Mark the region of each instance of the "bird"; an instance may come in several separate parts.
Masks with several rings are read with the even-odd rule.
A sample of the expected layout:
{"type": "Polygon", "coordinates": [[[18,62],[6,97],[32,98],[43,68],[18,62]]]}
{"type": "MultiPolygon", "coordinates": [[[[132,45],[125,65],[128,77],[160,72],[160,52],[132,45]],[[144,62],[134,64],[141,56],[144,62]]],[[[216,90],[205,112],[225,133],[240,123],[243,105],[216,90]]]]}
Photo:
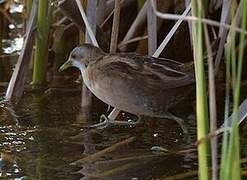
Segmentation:
{"type": "Polygon", "coordinates": [[[193,65],[183,64],[169,59],[157,58],[145,55],[141,55],[133,52],[107,53],[102,50],[101,49],[90,44],[83,44],[74,48],[71,52],[67,61],[60,67],[59,71],[62,71],[70,67],[75,67],[79,69],[85,84],[94,95],[105,103],[117,109],[139,116],[145,116],[161,118],[176,119],[181,125],[180,119],[172,115],[168,110],[172,108],[189,94],[191,88],[195,82],[193,67],[193,65]]]}

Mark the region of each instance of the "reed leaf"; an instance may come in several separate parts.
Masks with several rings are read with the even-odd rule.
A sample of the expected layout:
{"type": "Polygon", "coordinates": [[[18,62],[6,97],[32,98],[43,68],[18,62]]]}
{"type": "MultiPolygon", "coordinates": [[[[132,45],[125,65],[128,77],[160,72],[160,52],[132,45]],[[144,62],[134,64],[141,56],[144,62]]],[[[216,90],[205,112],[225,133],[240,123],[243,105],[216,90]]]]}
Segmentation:
{"type": "MultiPolygon", "coordinates": [[[[202,22],[199,20],[202,18],[202,6],[199,1],[193,0],[192,1],[192,15],[200,19],[196,22],[192,22],[192,28],[193,48],[194,60],[195,64],[196,86],[196,107],[197,129],[197,138],[198,140],[202,138],[207,134],[208,130],[208,108],[207,104],[206,85],[204,68],[203,55],[203,39],[202,22]]],[[[198,145],[198,152],[199,174],[199,179],[203,180],[207,180],[209,178],[208,171],[208,164],[207,160],[208,150],[208,146],[206,141],[205,141],[198,145]]]]}

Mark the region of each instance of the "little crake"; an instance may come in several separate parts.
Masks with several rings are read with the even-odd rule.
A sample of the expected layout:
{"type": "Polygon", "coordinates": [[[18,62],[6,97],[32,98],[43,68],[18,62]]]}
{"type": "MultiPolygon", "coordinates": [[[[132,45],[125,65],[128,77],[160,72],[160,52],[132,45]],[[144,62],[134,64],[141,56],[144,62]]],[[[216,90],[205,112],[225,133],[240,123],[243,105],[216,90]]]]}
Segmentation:
{"type": "Polygon", "coordinates": [[[77,67],[80,71],[86,85],[95,96],[107,104],[112,106],[120,110],[128,112],[133,114],[140,115],[169,118],[171,114],[167,111],[173,107],[185,97],[190,92],[191,86],[195,82],[193,70],[192,72],[193,67],[189,68],[183,64],[169,60],[155,58],[147,56],[143,56],[135,53],[121,53],[109,54],[104,52],[100,49],[88,44],[84,44],[75,48],[74,48],[69,57],[68,61],[63,64],[60,68],[60,71],[72,66],[77,67]]]}

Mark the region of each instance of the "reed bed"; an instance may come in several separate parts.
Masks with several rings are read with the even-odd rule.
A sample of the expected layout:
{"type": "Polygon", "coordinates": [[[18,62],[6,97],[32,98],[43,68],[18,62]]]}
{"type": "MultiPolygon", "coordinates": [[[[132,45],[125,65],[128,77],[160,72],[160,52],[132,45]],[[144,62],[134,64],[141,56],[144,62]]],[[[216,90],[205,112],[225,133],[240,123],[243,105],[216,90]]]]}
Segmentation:
{"type": "MultiPolygon", "coordinates": [[[[240,150],[241,148],[239,131],[240,115],[246,117],[247,111],[239,113],[240,100],[242,96],[241,92],[242,72],[244,70],[246,55],[247,13],[247,0],[235,1],[205,1],[187,0],[184,2],[175,2],[182,8],[174,9],[174,11],[180,11],[180,14],[174,14],[168,13],[174,4],[169,2],[156,0],[140,0],[136,1],[130,0],[122,1],[118,0],[114,1],[84,1],[75,0],[65,1],[39,0],[38,5],[37,28],[35,35],[36,39],[35,44],[33,66],[32,70],[33,74],[32,84],[46,86],[48,69],[47,66],[49,51],[53,42],[57,42],[52,39],[53,31],[62,27],[64,33],[70,33],[78,39],[70,46],[74,46],[80,42],[88,42],[100,47],[106,51],[113,53],[117,52],[132,51],[156,57],[174,54],[180,56],[175,52],[169,53],[173,47],[171,44],[180,33],[186,35],[186,47],[190,47],[193,53],[187,56],[193,57],[194,61],[196,85],[196,116],[198,149],[198,178],[202,180],[212,179],[215,180],[220,179],[222,180],[241,179],[241,157],[240,150]],[[219,116],[217,104],[217,80],[221,72],[223,68],[223,74],[225,87],[224,112],[224,117],[219,116]],[[220,129],[223,133],[223,137],[219,138],[216,132],[220,129]],[[130,15],[124,15],[126,10],[133,7],[134,10],[130,11],[130,15]],[[214,20],[212,18],[216,11],[222,11],[214,20]],[[217,126],[222,119],[224,119],[223,126],[217,126]],[[213,44],[217,39],[219,43],[212,49],[213,44]],[[183,32],[180,28],[181,26],[185,28],[187,32],[183,32]],[[170,24],[168,24],[169,28],[165,27],[169,19],[170,24]],[[73,10],[68,9],[73,6],[73,10]],[[67,6],[66,3],[72,3],[67,6]]],[[[84,90],[82,106],[92,104],[91,95],[84,90]]],[[[20,79],[17,78],[10,83],[9,88],[22,94],[23,88],[14,87],[20,79]]],[[[26,8],[29,16],[33,15],[30,11],[35,0],[26,0],[26,8]]],[[[108,117],[115,118],[119,112],[115,109],[108,117]]],[[[7,99],[10,100],[15,93],[11,93],[7,99]]],[[[66,42],[66,35],[63,35],[63,41],[66,42]]],[[[21,81],[25,80],[27,76],[23,76],[21,81]]],[[[175,45],[181,45],[180,42],[175,45]]],[[[22,66],[28,66],[28,63],[22,66]]]]}

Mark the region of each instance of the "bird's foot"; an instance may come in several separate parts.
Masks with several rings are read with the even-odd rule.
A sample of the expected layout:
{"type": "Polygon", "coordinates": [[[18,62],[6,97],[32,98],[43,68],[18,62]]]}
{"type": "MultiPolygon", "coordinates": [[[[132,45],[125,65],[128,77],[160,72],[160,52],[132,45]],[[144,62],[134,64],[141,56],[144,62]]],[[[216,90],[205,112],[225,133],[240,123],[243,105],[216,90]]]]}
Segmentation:
{"type": "Polygon", "coordinates": [[[109,127],[113,127],[117,126],[118,127],[133,127],[139,124],[140,124],[141,120],[141,118],[137,118],[139,119],[136,121],[128,120],[130,121],[121,121],[113,120],[109,119],[106,115],[102,114],[100,118],[100,122],[96,124],[88,126],[89,128],[93,128],[102,129],[109,127]]]}

